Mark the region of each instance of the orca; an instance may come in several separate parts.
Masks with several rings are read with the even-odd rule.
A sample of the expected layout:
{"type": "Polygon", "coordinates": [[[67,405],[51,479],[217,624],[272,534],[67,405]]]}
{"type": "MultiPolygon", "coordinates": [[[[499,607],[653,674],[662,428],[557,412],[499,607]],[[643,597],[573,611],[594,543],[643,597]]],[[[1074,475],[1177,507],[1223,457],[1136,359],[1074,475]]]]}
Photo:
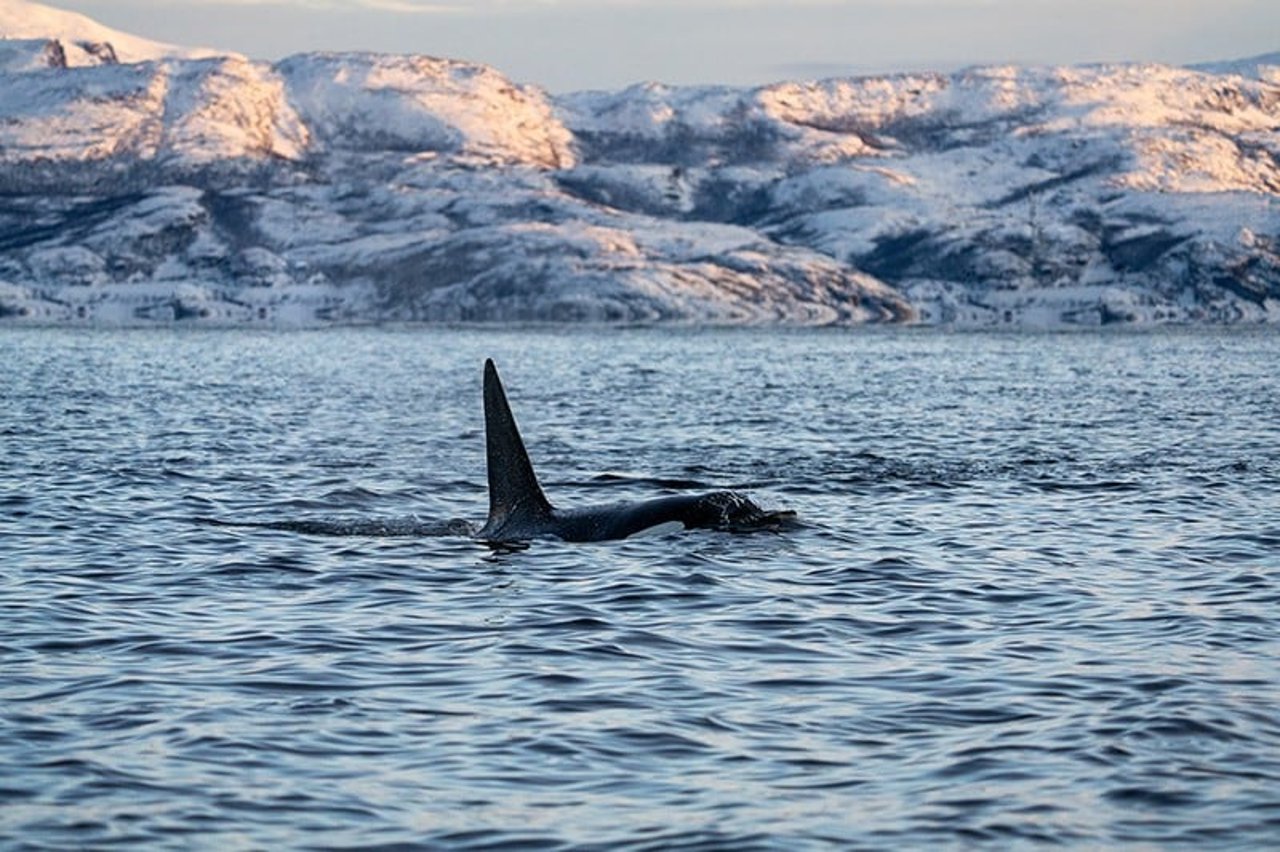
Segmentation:
{"type": "Polygon", "coordinates": [[[483,390],[489,506],[487,521],[477,532],[473,523],[461,519],[437,520],[419,518],[374,520],[326,519],[266,521],[195,518],[196,522],[218,527],[252,527],[324,536],[435,537],[468,536],[495,549],[521,549],[532,539],[552,537],[571,542],[594,542],[697,528],[742,532],[779,529],[793,524],[796,514],[788,510],[764,510],[743,494],[728,490],[699,494],[679,494],[635,502],[621,502],[601,506],[561,509],[550,503],[539,484],[492,358],[485,360],[483,390]]]}
{"type": "Polygon", "coordinates": [[[537,479],[493,360],[485,359],[483,385],[489,505],[487,521],[474,537],[489,544],[505,545],[548,536],[575,543],[622,539],[645,533],[661,533],[669,530],[698,528],[737,531],[777,529],[795,518],[794,511],[766,511],[742,494],[726,490],[694,495],[673,495],[636,502],[625,502],[593,507],[560,509],[548,501],[537,479]]]}

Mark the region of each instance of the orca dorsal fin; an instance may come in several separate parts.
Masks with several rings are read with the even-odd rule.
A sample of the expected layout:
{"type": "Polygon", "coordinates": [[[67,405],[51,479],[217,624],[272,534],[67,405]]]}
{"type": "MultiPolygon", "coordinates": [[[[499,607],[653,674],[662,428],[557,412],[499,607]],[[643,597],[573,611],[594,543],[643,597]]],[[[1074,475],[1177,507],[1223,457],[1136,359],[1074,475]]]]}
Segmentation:
{"type": "Polygon", "coordinates": [[[479,537],[501,537],[505,527],[518,538],[529,533],[529,528],[551,516],[552,509],[538,482],[506,397],[504,389],[492,359],[485,359],[483,390],[485,416],[487,467],[490,509],[486,523],[479,533],[479,537]]]}

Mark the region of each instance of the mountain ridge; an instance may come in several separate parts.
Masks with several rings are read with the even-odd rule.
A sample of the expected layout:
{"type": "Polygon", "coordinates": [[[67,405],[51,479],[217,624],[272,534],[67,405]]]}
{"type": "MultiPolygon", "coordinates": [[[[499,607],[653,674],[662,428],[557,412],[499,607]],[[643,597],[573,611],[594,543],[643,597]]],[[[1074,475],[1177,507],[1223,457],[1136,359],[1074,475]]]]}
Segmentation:
{"type": "MultiPolygon", "coordinates": [[[[0,43],[0,320],[9,323],[313,323],[391,321],[555,321],[844,324],[880,322],[1048,327],[1121,323],[1280,322],[1280,83],[1272,78],[1276,54],[1190,68],[1138,63],[1032,67],[1000,66],[735,87],[644,85],[555,96],[482,65],[457,60],[354,52],[298,54],[273,63],[163,49],[141,58],[106,41],[116,61],[74,63],[38,62],[66,32],[0,43]]],[[[0,33],[11,10],[38,4],[0,0],[0,33]]]]}

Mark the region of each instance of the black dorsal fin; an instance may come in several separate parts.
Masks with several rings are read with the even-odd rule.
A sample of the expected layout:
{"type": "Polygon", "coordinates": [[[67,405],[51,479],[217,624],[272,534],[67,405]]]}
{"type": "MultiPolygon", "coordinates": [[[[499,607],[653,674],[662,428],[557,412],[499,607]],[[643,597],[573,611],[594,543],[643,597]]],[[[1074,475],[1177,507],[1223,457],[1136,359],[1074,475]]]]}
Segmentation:
{"type": "Polygon", "coordinates": [[[487,359],[485,363],[483,388],[486,436],[487,465],[490,507],[487,522],[478,535],[499,537],[507,526],[519,537],[523,528],[550,517],[553,509],[542,492],[510,408],[493,360],[487,359]]]}

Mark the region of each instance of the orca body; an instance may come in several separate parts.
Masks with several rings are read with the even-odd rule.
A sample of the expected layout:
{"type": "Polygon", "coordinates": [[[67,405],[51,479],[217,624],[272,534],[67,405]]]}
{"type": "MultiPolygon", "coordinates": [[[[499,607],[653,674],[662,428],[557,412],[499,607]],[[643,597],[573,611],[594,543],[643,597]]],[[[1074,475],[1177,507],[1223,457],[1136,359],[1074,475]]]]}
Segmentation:
{"type": "Polygon", "coordinates": [[[697,495],[674,495],[638,502],[624,502],[595,507],[562,510],[549,503],[538,482],[492,359],[485,362],[483,387],[490,508],[487,521],[475,538],[494,543],[507,543],[552,536],[572,543],[620,539],[646,532],[680,528],[702,528],[741,531],[775,528],[794,518],[793,511],[764,511],[747,497],[729,490],[697,495]]]}

